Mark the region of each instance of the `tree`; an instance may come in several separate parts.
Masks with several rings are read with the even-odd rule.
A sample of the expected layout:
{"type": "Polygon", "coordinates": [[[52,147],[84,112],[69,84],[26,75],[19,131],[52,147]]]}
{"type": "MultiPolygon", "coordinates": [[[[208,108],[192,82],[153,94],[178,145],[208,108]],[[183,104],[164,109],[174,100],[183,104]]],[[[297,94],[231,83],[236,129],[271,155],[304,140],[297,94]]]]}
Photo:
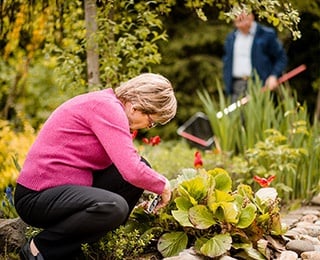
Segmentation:
{"type": "Polygon", "coordinates": [[[86,51],[87,55],[87,71],[88,83],[89,87],[91,86],[100,85],[99,62],[99,49],[98,44],[95,39],[95,36],[97,32],[98,27],[96,19],[97,13],[96,1],[92,0],[85,0],[85,13],[86,31],[87,47],[86,51]]]}
{"type": "MultiPolygon", "coordinates": [[[[115,1],[111,0],[89,1],[57,1],[51,0],[45,1],[7,0],[0,3],[2,12],[0,17],[1,25],[0,29],[1,37],[0,64],[1,98],[0,109],[2,117],[7,119],[14,118],[18,110],[24,111],[39,124],[55,106],[70,96],[91,90],[92,86],[97,84],[101,87],[112,87],[144,71],[151,71],[152,65],[161,63],[161,55],[159,51],[159,43],[167,40],[167,35],[163,23],[163,18],[171,12],[172,8],[176,5],[176,1],[131,1],[127,0],[115,1]],[[35,72],[41,75],[51,75],[40,82],[37,78],[33,78],[35,72]],[[41,100],[41,95],[47,95],[49,99],[41,100]],[[32,86],[29,79],[33,81],[32,86]],[[44,84],[46,80],[49,84],[44,84]]],[[[289,2],[248,0],[235,1],[205,0],[201,1],[191,0],[184,0],[185,6],[197,14],[198,18],[206,20],[205,7],[214,5],[220,10],[219,19],[229,20],[241,8],[251,9],[256,11],[261,17],[265,17],[280,30],[289,29],[294,37],[299,37],[300,33],[297,27],[299,20],[298,14],[289,2]]]]}

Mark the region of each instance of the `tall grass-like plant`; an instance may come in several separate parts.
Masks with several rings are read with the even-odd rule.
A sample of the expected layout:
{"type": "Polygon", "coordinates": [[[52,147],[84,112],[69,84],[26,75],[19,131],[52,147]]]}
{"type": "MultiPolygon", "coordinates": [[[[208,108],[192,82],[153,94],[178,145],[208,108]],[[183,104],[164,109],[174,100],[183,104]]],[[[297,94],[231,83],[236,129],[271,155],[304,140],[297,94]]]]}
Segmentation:
{"type": "MultiPolygon", "coordinates": [[[[309,201],[316,192],[319,192],[320,153],[319,126],[316,124],[311,126],[306,105],[298,102],[295,92],[281,86],[278,90],[277,95],[269,91],[261,92],[261,83],[249,81],[249,100],[246,105],[239,106],[236,110],[229,112],[221,106],[226,106],[226,100],[220,89],[220,107],[210,96],[206,90],[198,93],[204,105],[204,109],[208,116],[215,135],[224,151],[228,151],[244,158],[247,160],[247,172],[245,176],[250,179],[254,176],[267,177],[271,175],[277,175],[275,183],[280,194],[285,202],[294,199],[309,201]],[[218,109],[224,113],[222,117],[218,109]]],[[[236,168],[234,172],[238,172],[236,168]]]]}
{"type": "Polygon", "coordinates": [[[249,93],[249,99],[248,103],[238,109],[241,111],[242,120],[242,124],[240,126],[239,132],[235,131],[234,135],[238,136],[237,143],[237,147],[238,151],[242,152],[246,149],[254,147],[258,140],[263,140],[265,136],[264,130],[274,127],[277,129],[282,119],[279,116],[279,107],[274,106],[274,100],[273,93],[267,90],[262,93],[261,88],[262,83],[258,80],[254,81],[250,80],[248,83],[249,93]]]}
{"type": "Polygon", "coordinates": [[[218,141],[220,146],[223,151],[234,151],[236,144],[236,139],[233,133],[238,131],[241,127],[240,122],[240,115],[239,110],[229,113],[226,109],[228,102],[225,98],[222,90],[219,84],[217,82],[219,97],[219,101],[214,100],[206,90],[198,91],[198,95],[204,106],[204,111],[207,115],[209,119],[212,128],[217,141],[218,141]],[[219,119],[218,115],[223,115],[219,119]],[[228,116],[224,115],[228,113],[228,116]],[[232,134],[229,133],[232,131],[232,134]]]}
{"type": "Polygon", "coordinates": [[[242,153],[247,149],[253,147],[256,142],[264,138],[264,130],[270,128],[274,127],[278,128],[282,120],[279,116],[279,107],[274,107],[273,94],[269,91],[262,92],[261,87],[262,83],[258,80],[249,80],[248,85],[249,92],[248,99],[248,103],[241,105],[240,101],[230,105],[228,100],[223,94],[221,87],[218,88],[219,94],[219,101],[217,102],[213,99],[207,91],[197,92],[203,104],[205,113],[206,113],[210,121],[214,133],[221,146],[222,150],[242,153]],[[236,109],[232,108],[233,105],[236,109]]]}

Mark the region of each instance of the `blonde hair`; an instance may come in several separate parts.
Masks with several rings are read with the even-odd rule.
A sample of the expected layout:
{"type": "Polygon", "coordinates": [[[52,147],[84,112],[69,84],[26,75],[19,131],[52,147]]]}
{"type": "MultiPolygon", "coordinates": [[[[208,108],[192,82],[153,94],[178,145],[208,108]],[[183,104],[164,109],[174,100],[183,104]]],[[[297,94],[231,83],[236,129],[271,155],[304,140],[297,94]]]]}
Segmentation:
{"type": "Polygon", "coordinates": [[[171,120],[175,116],[177,108],[177,102],[174,93],[173,88],[169,80],[162,76],[158,74],[148,73],[144,73],[140,75],[135,77],[115,88],[115,93],[117,97],[123,102],[131,102],[134,108],[146,114],[150,114],[155,115],[157,122],[161,124],[165,124],[171,120]]]}

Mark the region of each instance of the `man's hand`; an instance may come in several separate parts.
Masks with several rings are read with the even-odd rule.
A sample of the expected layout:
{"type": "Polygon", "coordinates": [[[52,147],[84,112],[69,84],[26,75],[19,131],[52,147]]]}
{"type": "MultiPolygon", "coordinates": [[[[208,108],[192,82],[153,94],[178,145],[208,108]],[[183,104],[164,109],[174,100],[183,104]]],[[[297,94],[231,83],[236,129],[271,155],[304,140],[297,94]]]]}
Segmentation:
{"type": "Polygon", "coordinates": [[[266,85],[267,89],[271,90],[271,91],[276,89],[278,85],[279,85],[278,80],[276,76],[270,75],[272,76],[269,76],[266,80],[265,87],[266,85]]]}

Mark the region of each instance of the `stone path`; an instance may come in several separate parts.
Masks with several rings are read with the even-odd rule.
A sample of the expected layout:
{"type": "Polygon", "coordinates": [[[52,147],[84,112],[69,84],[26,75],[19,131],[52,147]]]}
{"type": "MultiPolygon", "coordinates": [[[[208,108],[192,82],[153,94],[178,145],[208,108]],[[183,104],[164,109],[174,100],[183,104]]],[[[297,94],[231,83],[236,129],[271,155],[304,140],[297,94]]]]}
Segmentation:
{"type": "Polygon", "coordinates": [[[290,212],[286,215],[282,216],[282,223],[288,227],[288,231],[285,233],[284,238],[287,241],[286,246],[286,250],[282,252],[279,259],[282,260],[310,259],[315,260],[320,260],[320,205],[315,204],[310,206],[304,206],[296,210],[290,212]]]}

